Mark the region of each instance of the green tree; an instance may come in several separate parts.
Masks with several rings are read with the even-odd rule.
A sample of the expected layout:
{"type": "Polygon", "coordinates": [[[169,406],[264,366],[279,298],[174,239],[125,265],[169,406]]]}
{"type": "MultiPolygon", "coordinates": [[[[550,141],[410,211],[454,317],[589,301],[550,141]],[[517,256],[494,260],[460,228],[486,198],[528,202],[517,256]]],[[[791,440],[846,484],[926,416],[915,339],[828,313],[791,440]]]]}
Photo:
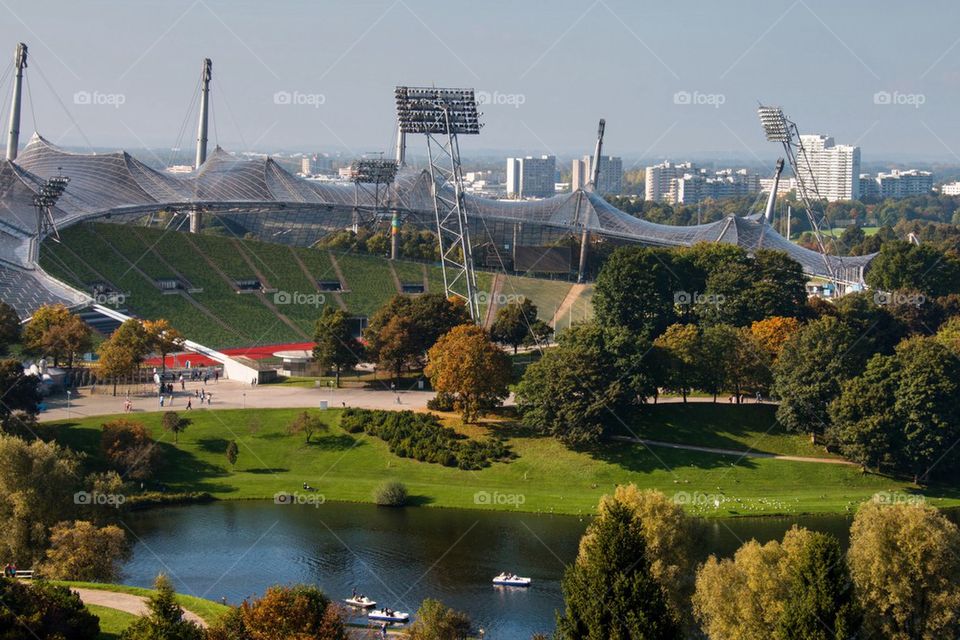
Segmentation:
{"type": "Polygon", "coordinates": [[[441,602],[431,599],[426,599],[421,604],[417,612],[415,621],[411,626],[407,636],[411,640],[467,640],[471,630],[471,622],[467,614],[447,607],[441,602]]]}
{"type": "Polygon", "coordinates": [[[329,426],[319,415],[306,411],[301,411],[288,427],[288,433],[292,435],[302,433],[305,435],[307,444],[309,444],[314,433],[326,432],[329,431],[329,426]]]}
{"type": "Polygon", "coordinates": [[[581,551],[582,558],[566,569],[562,582],[566,610],[557,620],[557,637],[564,640],[640,640],[681,637],[678,626],[671,616],[661,586],[650,574],[650,565],[641,524],[626,505],[614,500],[607,502],[601,515],[588,529],[589,540],[581,551]]]}
{"type": "MultiPolygon", "coordinates": [[[[918,503],[882,504],[880,499],[861,504],[852,525],[848,561],[856,592],[864,613],[864,630],[868,637],[889,638],[895,640],[931,640],[957,637],[960,632],[960,532],[955,524],[934,508],[918,503]]],[[[888,496],[880,496],[885,502],[888,496]]]]}
{"type": "Polygon", "coordinates": [[[164,429],[165,430],[174,434],[175,444],[178,444],[179,433],[183,432],[190,425],[190,420],[182,417],[177,413],[173,411],[168,411],[163,414],[161,422],[164,429]]]}
{"type": "Polygon", "coordinates": [[[166,356],[183,348],[185,337],[165,319],[143,320],[143,326],[149,348],[161,356],[161,372],[165,374],[166,364],[166,356]]]}
{"type": "Polygon", "coordinates": [[[932,298],[960,291],[960,258],[928,244],[916,245],[901,241],[891,241],[883,244],[878,255],[872,260],[865,276],[867,284],[873,288],[888,292],[904,289],[917,290],[932,298]]]}
{"type": "Polygon", "coordinates": [[[518,347],[526,343],[530,340],[533,327],[538,320],[538,308],[528,299],[524,298],[520,303],[511,303],[498,309],[495,319],[490,329],[491,337],[495,342],[511,346],[516,355],[518,347]]]}
{"type": "Polygon", "coordinates": [[[0,355],[5,355],[9,352],[9,348],[19,341],[21,333],[21,323],[15,309],[7,303],[0,301],[0,355]]]}
{"type": "Polygon", "coordinates": [[[148,612],[130,625],[120,636],[121,640],[202,640],[204,634],[200,626],[184,617],[184,611],[176,600],[176,594],[168,578],[160,573],[154,583],[155,593],[150,596],[147,601],[148,612]]]}
{"type": "Polygon", "coordinates": [[[96,640],[101,637],[98,618],[87,610],[77,594],[68,587],[40,581],[30,583],[14,580],[0,579],[0,626],[0,636],[5,640],[60,640],[96,640]]]}
{"type": "Polygon", "coordinates": [[[236,440],[231,440],[228,444],[225,453],[227,459],[231,466],[231,467],[235,468],[239,455],[239,449],[236,440]]]}
{"type": "Polygon", "coordinates": [[[39,381],[35,375],[25,375],[23,367],[19,361],[11,359],[0,360],[0,414],[0,427],[8,431],[8,422],[14,413],[23,412],[34,416],[37,412],[40,399],[38,388],[39,381]]]}
{"type": "Polygon", "coordinates": [[[700,381],[701,345],[701,334],[697,326],[692,324],[675,324],[669,326],[654,342],[657,354],[659,381],[663,387],[670,391],[681,394],[685,403],[690,392],[700,381]]]}
{"type": "Polygon", "coordinates": [[[785,343],[774,368],[774,393],[782,399],[777,411],[777,420],[790,430],[806,433],[822,434],[828,426],[828,405],[839,395],[842,383],[854,377],[862,368],[866,359],[866,351],[858,334],[837,318],[826,316],[805,325],[785,343]]]}
{"type": "Polygon", "coordinates": [[[139,367],[150,350],[150,339],[140,320],[131,318],[120,325],[98,348],[99,361],[98,366],[99,374],[113,380],[113,394],[116,395],[118,380],[125,376],[132,375],[139,367]]]}
{"type": "Polygon", "coordinates": [[[613,252],[601,269],[595,284],[593,302],[596,321],[602,326],[620,326],[645,339],[652,340],[676,320],[675,295],[684,289],[687,265],[677,253],[666,249],[639,247],[624,247],[613,252]]]}
{"type": "Polygon", "coordinates": [[[54,365],[58,364],[61,358],[67,358],[68,368],[72,369],[74,358],[91,349],[91,331],[79,316],[73,314],[62,304],[41,306],[33,315],[22,332],[24,348],[30,353],[38,356],[45,355],[52,358],[54,365]]]}
{"type": "Polygon", "coordinates": [[[362,345],[353,337],[347,316],[342,310],[331,307],[326,307],[317,322],[315,327],[313,355],[318,365],[324,369],[334,369],[336,377],[336,387],[339,388],[341,373],[350,370],[362,360],[362,345]]]}
{"type": "Polygon", "coordinates": [[[454,407],[461,415],[465,422],[473,422],[485,412],[499,405],[509,394],[508,386],[512,377],[512,365],[504,352],[490,341],[485,331],[476,325],[464,324],[453,328],[438,340],[429,351],[429,361],[425,372],[438,394],[450,394],[454,399],[454,407]]]}

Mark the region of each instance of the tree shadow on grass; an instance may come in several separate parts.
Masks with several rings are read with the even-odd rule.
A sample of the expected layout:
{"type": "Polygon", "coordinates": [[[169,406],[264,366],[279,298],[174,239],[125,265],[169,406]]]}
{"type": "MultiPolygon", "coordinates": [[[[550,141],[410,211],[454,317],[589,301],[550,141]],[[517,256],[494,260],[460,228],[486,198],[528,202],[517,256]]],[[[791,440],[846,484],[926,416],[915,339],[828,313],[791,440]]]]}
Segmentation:
{"type": "Polygon", "coordinates": [[[239,472],[244,473],[248,473],[261,475],[266,475],[284,473],[290,472],[288,468],[274,467],[263,467],[261,468],[253,468],[240,470],[239,472]]]}
{"type": "Polygon", "coordinates": [[[420,495],[410,495],[407,499],[406,506],[414,506],[419,507],[428,505],[434,502],[434,498],[430,496],[420,495]]]}
{"type": "Polygon", "coordinates": [[[367,445],[365,441],[359,440],[348,434],[338,434],[336,435],[328,435],[319,437],[315,437],[309,442],[304,444],[310,447],[322,450],[335,451],[347,450],[357,446],[367,445]]]}
{"type": "Polygon", "coordinates": [[[736,467],[753,469],[757,467],[754,459],[743,457],[702,452],[681,450],[620,441],[606,441],[596,445],[575,449],[597,460],[616,465],[631,472],[646,473],[665,470],[669,471],[685,467],[693,467],[699,469],[716,469],[736,467]]]}
{"type": "Polygon", "coordinates": [[[227,439],[221,438],[203,438],[196,441],[199,448],[204,451],[212,453],[225,453],[229,442],[227,439]]]}

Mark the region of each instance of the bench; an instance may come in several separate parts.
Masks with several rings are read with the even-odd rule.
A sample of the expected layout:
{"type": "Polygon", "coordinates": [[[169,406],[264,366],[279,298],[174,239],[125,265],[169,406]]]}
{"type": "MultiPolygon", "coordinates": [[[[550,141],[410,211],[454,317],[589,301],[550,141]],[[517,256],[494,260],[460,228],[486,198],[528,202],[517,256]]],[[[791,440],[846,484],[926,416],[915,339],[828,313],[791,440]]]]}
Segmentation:
{"type": "Polygon", "coordinates": [[[29,580],[34,578],[34,570],[16,570],[16,578],[21,579],[25,579],[29,580]]]}

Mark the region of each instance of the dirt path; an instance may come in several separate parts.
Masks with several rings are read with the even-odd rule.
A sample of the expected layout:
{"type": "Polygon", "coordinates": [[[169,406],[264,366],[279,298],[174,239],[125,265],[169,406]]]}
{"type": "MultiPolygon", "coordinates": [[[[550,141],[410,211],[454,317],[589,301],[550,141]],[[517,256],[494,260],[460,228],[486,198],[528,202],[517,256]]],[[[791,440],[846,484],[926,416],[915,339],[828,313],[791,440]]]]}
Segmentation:
{"type": "Polygon", "coordinates": [[[568,313],[570,309],[580,297],[582,293],[587,287],[587,285],[581,284],[573,284],[559,306],[551,319],[550,325],[556,329],[561,318],[568,313]]]}
{"type": "Polygon", "coordinates": [[[738,450],[690,445],[623,436],[612,436],[615,440],[647,445],[653,447],[660,447],[733,456],[744,458],[764,458],[799,462],[859,466],[855,463],[837,458],[822,458],[786,455],[759,452],[747,450],[743,451],[738,450]]]}
{"type": "MultiPolygon", "coordinates": [[[[142,615],[147,612],[147,601],[145,597],[130,594],[92,589],[71,587],[71,590],[78,594],[82,601],[88,605],[96,605],[118,610],[137,616],[142,615]]],[[[184,609],[184,618],[196,623],[202,627],[207,628],[207,624],[201,617],[194,613],[184,609]]]]}

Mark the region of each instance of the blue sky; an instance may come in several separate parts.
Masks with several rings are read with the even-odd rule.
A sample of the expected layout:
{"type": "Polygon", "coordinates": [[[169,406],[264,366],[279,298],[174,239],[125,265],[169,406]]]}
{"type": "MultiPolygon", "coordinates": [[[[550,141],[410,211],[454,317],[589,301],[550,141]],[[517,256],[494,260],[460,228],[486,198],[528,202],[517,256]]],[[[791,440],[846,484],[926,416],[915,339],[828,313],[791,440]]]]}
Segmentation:
{"type": "MultiPolygon", "coordinates": [[[[175,146],[205,55],[214,59],[214,139],[231,150],[343,149],[352,154],[389,149],[394,135],[392,89],[397,83],[473,86],[491,99],[483,108],[485,127],[480,137],[463,142],[464,155],[495,150],[563,155],[591,148],[598,118],[607,118],[608,152],[641,159],[736,156],[765,161],[777,151],[763,140],[754,111],[758,101],[780,104],[804,131],[831,134],[840,142],[860,144],[865,161],[926,159],[960,163],[960,129],[955,125],[960,84],[960,2],[756,1],[657,3],[616,0],[567,2],[388,0],[345,2],[252,2],[211,0],[23,2],[0,1],[0,47],[11,51],[20,39],[30,46],[29,90],[32,104],[24,108],[24,131],[37,127],[50,139],[63,145],[131,148],[175,146]]],[[[191,145],[196,128],[192,114],[180,144],[191,145]]]]}

